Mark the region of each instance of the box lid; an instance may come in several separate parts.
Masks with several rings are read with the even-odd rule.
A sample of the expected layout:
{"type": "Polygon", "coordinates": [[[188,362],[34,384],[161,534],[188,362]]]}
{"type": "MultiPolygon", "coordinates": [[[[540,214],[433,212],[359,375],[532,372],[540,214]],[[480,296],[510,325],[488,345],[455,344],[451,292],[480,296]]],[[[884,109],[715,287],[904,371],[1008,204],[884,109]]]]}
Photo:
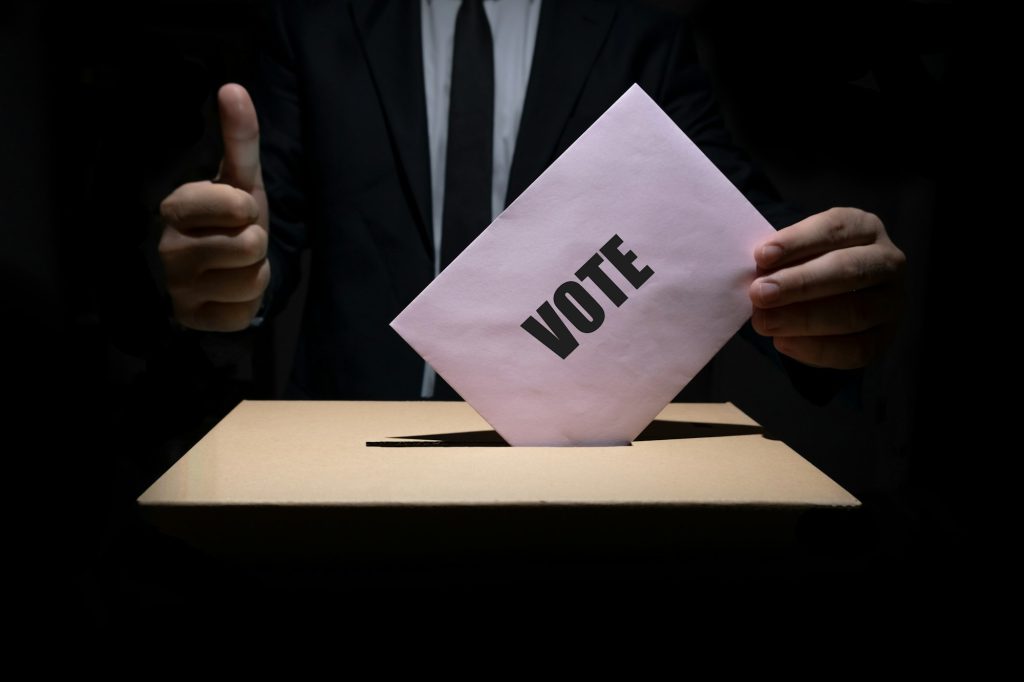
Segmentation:
{"type": "Polygon", "coordinates": [[[322,506],[396,506],[639,505],[708,506],[759,505],[807,507],[859,506],[857,499],[783,443],[765,436],[762,428],[732,404],[670,404],[631,445],[618,447],[507,447],[474,410],[462,402],[244,401],[138,498],[142,507],[247,505],[322,506]]]}

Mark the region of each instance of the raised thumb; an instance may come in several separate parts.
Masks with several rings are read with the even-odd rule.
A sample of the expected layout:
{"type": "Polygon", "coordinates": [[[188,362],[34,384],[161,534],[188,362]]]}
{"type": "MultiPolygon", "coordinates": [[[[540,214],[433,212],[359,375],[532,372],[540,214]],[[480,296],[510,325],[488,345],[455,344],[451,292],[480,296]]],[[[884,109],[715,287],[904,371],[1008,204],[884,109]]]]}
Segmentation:
{"type": "Polygon", "coordinates": [[[226,84],[219,89],[218,102],[224,149],[218,180],[250,193],[262,183],[259,154],[259,127],[255,107],[246,89],[238,84],[226,84]]]}

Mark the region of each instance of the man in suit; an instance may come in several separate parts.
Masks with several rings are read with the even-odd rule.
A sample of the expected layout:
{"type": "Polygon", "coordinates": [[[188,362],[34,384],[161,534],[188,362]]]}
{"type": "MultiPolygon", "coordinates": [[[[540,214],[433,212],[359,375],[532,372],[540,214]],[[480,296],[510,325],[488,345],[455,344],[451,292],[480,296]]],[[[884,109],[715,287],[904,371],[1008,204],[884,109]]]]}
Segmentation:
{"type": "Polygon", "coordinates": [[[863,366],[877,353],[896,314],[903,257],[875,215],[843,207],[805,218],[786,206],[732,144],[717,112],[683,21],[651,8],[610,0],[339,0],[319,3],[282,3],[274,12],[256,105],[240,85],[223,86],[218,96],[225,150],[217,180],[182,185],[160,206],[166,225],[159,248],[176,319],[186,326],[202,330],[237,331],[280,309],[297,282],[299,252],[311,248],[310,288],[289,394],[295,397],[373,399],[454,396],[388,325],[446,264],[634,82],[640,84],[780,231],[750,254],[760,273],[750,289],[754,327],[795,365],[845,369],[863,366]]]}

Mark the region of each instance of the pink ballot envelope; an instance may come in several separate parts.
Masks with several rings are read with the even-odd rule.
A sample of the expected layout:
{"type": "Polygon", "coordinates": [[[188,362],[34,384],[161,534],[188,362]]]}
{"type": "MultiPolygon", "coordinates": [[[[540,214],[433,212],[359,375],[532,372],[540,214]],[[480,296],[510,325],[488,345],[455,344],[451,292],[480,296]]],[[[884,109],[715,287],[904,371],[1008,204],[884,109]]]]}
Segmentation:
{"type": "Polygon", "coordinates": [[[634,84],[479,236],[390,324],[511,445],[610,445],[630,443],[750,317],[748,289],[755,275],[754,247],[775,230],[643,90],[634,84]]]}

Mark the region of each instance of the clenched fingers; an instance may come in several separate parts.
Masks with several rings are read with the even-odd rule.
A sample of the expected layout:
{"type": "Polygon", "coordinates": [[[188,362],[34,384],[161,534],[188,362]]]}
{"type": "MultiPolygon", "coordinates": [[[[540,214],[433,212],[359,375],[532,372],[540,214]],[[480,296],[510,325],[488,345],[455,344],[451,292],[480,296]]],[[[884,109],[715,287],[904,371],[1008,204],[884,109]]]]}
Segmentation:
{"type": "Polygon", "coordinates": [[[237,303],[207,302],[196,305],[182,305],[178,300],[174,300],[175,316],[184,326],[201,331],[229,332],[242,330],[246,328],[259,309],[262,297],[250,301],[237,303]]]}
{"type": "Polygon", "coordinates": [[[205,230],[185,232],[172,228],[165,229],[160,244],[160,254],[163,261],[168,285],[173,286],[192,281],[203,271],[230,268],[243,268],[260,262],[266,257],[268,242],[267,231],[259,225],[253,224],[239,230],[205,230]]]}
{"type": "Polygon", "coordinates": [[[170,293],[180,296],[184,300],[203,302],[243,303],[261,297],[269,282],[270,270],[269,261],[265,260],[244,268],[217,269],[201,272],[191,283],[169,286],[170,293]]]}
{"type": "Polygon", "coordinates": [[[240,228],[259,221],[259,207],[255,198],[249,193],[226,184],[202,181],[189,183],[179,187],[162,202],[160,208],[161,216],[166,224],[182,231],[213,228],[240,228]]]}

